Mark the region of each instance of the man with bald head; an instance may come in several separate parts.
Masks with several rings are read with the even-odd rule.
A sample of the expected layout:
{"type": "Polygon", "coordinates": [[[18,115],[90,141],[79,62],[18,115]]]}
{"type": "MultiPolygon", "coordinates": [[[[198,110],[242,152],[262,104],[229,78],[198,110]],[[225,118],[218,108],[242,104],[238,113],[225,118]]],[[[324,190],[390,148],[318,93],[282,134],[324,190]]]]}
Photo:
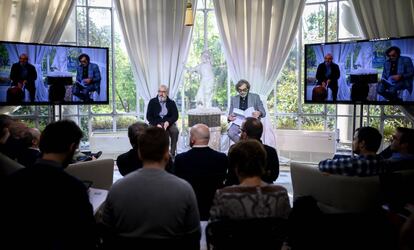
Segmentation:
{"type": "Polygon", "coordinates": [[[12,82],[12,86],[17,86],[22,87],[23,85],[25,89],[27,89],[30,95],[30,101],[33,102],[35,101],[35,96],[36,90],[35,81],[37,78],[37,73],[35,68],[32,64],[28,63],[29,58],[28,58],[27,54],[22,53],[19,57],[19,62],[13,64],[10,73],[10,78],[12,82]]]}
{"type": "Polygon", "coordinates": [[[178,119],[178,110],[175,102],[169,98],[168,93],[168,87],[165,85],[160,85],[158,91],[158,95],[150,100],[148,106],[146,118],[151,126],[156,126],[162,128],[168,132],[170,139],[170,154],[174,157],[176,153],[176,147],[178,139],[179,132],[177,127],[175,123],[178,119]]]}
{"type": "Polygon", "coordinates": [[[336,101],[337,97],[338,89],[338,80],[340,77],[340,70],[338,65],[334,63],[333,62],[333,56],[331,53],[327,53],[324,57],[324,62],[318,65],[317,71],[316,73],[317,85],[321,85],[326,88],[330,88],[332,91],[332,97],[333,101],[336,101]]]}
{"type": "Polygon", "coordinates": [[[210,132],[208,126],[201,124],[195,124],[190,131],[190,145],[192,148],[188,151],[177,155],[174,164],[174,172],[177,176],[186,180],[191,184],[196,194],[201,220],[207,220],[209,217],[209,212],[215,192],[219,188],[223,187],[223,183],[225,179],[228,167],[228,160],[226,154],[211,149],[208,145],[210,137],[210,132]]]}

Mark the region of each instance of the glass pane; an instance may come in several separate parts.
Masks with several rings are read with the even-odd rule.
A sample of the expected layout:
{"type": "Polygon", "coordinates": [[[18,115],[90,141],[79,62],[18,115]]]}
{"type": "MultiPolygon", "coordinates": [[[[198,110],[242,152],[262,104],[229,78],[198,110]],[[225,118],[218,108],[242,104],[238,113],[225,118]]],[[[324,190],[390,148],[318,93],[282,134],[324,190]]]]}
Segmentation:
{"type": "Polygon", "coordinates": [[[276,119],[276,128],[279,129],[298,129],[298,121],[297,117],[288,117],[278,116],[276,119]]]}
{"type": "Polygon", "coordinates": [[[328,3],[328,42],[329,42],[337,41],[337,24],[338,20],[337,15],[337,8],[338,2],[328,3]]]}
{"type": "Polygon", "coordinates": [[[111,7],[112,5],[112,1],[110,0],[90,0],[88,1],[89,5],[89,6],[93,6],[106,7],[111,7]]]}
{"type": "Polygon", "coordinates": [[[339,4],[339,26],[338,37],[341,38],[358,38],[362,36],[362,34],[359,27],[356,15],[349,2],[347,1],[341,1],[339,4]]]}
{"type": "Polygon", "coordinates": [[[113,123],[112,125],[113,119],[111,116],[95,116],[93,117],[92,118],[92,132],[112,132],[113,128],[113,123]]]}
{"type": "Polygon", "coordinates": [[[88,141],[89,139],[89,133],[90,135],[89,126],[89,118],[85,116],[84,116],[80,118],[80,124],[78,124],[82,130],[83,132],[83,136],[82,141],[88,141]]]}
{"type": "Polygon", "coordinates": [[[111,45],[111,11],[107,9],[100,9],[91,8],[89,11],[89,46],[110,47],[111,45]]]}
{"type": "Polygon", "coordinates": [[[315,3],[324,2],[327,0],[306,0],[306,4],[311,3],[315,3]]]}
{"type": "Polygon", "coordinates": [[[77,5],[86,5],[86,0],[77,0],[77,5]]]}
{"type": "Polygon", "coordinates": [[[384,106],[384,114],[392,116],[396,115],[395,116],[399,115],[404,116],[404,113],[400,110],[399,106],[398,106],[386,105],[388,106],[384,106]]]}
{"type": "Polygon", "coordinates": [[[118,19],[116,19],[115,24],[114,34],[115,38],[114,40],[115,46],[114,50],[115,52],[115,69],[116,67],[115,76],[116,91],[115,93],[116,109],[117,113],[126,113],[135,112],[137,104],[136,91],[136,85],[134,79],[130,61],[125,45],[122,33],[119,24],[118,19]]]}
{"type": "Polygon", "coordinates": [[[76,16],[77,26],[77,34],[78,44],[81,45],[87,45],[87,38],[86,19],[86,8],[84,7],[77,7],[77,13],[76,11],[77,17],[76,16]]]}
{"type": "Polygon", "coordinates": [[[70,16],[66,26],[62,35],[60,39],[60,43],[71,44],[76,44],[76,13],[77,12],[73,11],[70,16]]]}
{"type": "Polygon", "coordinates": [[[128,127],[132,124],[138,121],[137,117],[133,116],[118,116],[116,120],[116,125],[117,131],[120,130],[124,130],[124,131],[128,130],[128,127]]]}
{"type": "Polygon", "coordinates": [[[306,116],[302,118],[302,129],[304,130],[308,130],[323,131],[324,129],[324,117],[318,116],[306,116]]]}
{"type": "Polygon", "coordinates": [[[311,43],[324,42],[325,30],[325,6],[321,4],[313,5],[306,6],[303,15],[303,36],[305,43],[311,43]]]}

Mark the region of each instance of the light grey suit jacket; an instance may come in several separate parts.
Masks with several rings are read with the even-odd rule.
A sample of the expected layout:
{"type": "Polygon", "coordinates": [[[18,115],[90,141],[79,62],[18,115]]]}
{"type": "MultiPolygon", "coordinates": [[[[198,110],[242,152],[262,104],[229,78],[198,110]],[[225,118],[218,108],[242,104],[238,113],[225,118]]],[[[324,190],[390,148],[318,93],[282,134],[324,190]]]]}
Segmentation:
{"type": "MultiPolygon", "coordinates": [[[[267,116],[262,102],[259,95],[254,93],[250,93],[249,91],[248,96],[248,108],[250,107],[254,107],[255,110],[261,112],[261,114],[260,118],[267,116]]],[[[232,114],[234,108],[239,108],[240,104],[240,95],[237,95],[231,98],[229,113],[230,114],[232,114]]]]}

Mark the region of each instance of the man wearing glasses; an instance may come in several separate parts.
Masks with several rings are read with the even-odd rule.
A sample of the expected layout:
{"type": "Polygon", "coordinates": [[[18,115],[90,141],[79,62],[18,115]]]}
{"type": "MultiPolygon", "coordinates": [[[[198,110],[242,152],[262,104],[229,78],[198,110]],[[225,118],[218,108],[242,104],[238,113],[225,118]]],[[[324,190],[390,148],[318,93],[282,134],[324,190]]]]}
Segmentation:
{"type": "Polygon", "coordinates": [[[266,115],[264,107],[259,95],[249,92],[250,88],[250,83],[246,80],[242,79],[235,85],[236,90],[239,94],[231,98],[230,108],[229,110],[228,121],[232,122],[228,131],[228,135],[231,140],[236,143],[240,140],[240,125],[237,125],[235,121],[237,118],[234,112],[235,108],[244,111],[250,109],[248,108],[253,108],[254,110],[251,114],[247,114],[246,117],[262,118],[266,115]]]}
{"type": "Polygon", "coordinates": [[[96,63],[91,63],[89,55],[85,54],[81,54],[78,58],[80,64],[77,68],[76,83],[76,88],[72,88],[72,93],[77,96],[82,100],[86,102],[94,101],[90,97],[90,92],[96,91],[99,95],[100,91],[101,76],[100,72],[99,67],[96,63]]]}
{"type": "Polygon", "coordinates": [[[168,132],[170,139],[170,152],[173,157],[176,153],[176,147],[178,139],[179,132],[177,127],[175,123],[178,119],[178,110],[175,102],[168,97],[168,89],[166,85],[160,85],[158,91],[158,95],[150,100],[148,106],[146,118],[151,126],[156,126],[162,128],[168,132]]]}
{"type": "Polygon", "coordinates": [[[385,53],[388,58],[384,63],[384,68],[382,74],[382,78],[377,88],[377,92],[382,96],[388,100],[393,101],[403,101],[399,96],[399,91],[407,89],[411,94],[413,86],[412,84],[414,73],[414,68],[413,63],[410,57],[401,56],[401,51],[399,47],[393,46],[388,48],[385,53]]]}

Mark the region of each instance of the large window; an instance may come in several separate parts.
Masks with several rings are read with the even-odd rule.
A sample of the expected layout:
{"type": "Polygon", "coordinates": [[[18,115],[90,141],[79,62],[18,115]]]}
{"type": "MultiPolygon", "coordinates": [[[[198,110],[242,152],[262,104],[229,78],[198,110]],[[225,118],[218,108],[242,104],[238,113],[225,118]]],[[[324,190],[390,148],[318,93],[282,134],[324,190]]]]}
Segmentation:
{"type": "MultiPolygon", "coordinates": [[[[352,137],[352,119],[354,112],[358,120],[360,113],[364,115],[363,124],[378,127],[388,140],[395,126],[413,126],[395,106],[364,106],[361,113],[360,106],[344,105],[308,105],[303,103],[303,48],[306,43],[328,42],[359,39],[363,38],[348,0],[308,0],[305,8],[297,37],[284,67],[274,85],[274,90],[267,101],[274,129],[339,130],[341,142],[350,142],[352,137]]],[[[112,0],[77,0],[77,4],[64,31],[60,43],[74,45],[106,46],[110,48],[110,86],[109,90],[110,104],[93,106],[62,106],[63,116],[77,120],[87,134],[94,132],[112,132],[123,131],[135,120],[144,120],[144,103],[137,92],[129,60],[113,5],[112,0]]],[[[214,75],[214,91],[212,104],[222,110],[223,116],[227,113],[229,96],[235,95],[233,85],[228,79],[227,66],[222,49],[212,0],[199,0],[198,2],[192,42],[186,67],[192,69],[201,63],[203,52],[209,51],[214,75]]],[[[196,106],[195,98],[200,82],[200,74],[188,69],[178,95],[174,97],[181,111],[179,123],[180,130],[184,132],[186,125],[186,112],[196,106]]],[[[42,128],[47,123],[53,107],[22,107],[13,113],[29,123],[42,128]]]]}

